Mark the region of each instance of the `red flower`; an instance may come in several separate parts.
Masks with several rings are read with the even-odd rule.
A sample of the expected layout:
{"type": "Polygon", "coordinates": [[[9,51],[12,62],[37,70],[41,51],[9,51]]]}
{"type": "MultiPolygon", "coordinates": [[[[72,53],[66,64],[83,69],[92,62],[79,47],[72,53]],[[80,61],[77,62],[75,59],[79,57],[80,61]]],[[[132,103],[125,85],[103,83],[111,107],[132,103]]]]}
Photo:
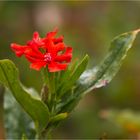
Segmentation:
{"type": "Polygon", "coordinates": [[[12,50],[15,52],[18,57],[21,57],[23,54],[30,63],[31,61],[30,67],[36,70],[40,70],[43,66],[44,67],[48,66],[49,72],[54,72],[64,70],[67,68],[68,64],[71,60],[72,56],[72,49],[71,47],[67,47],[63,42],[63,36],[58,37],[60,38],[55,38],[55,36],[57,32],[57,30],[48,33],[45,38],[40,38],[38,32],[34,32],[32,40],[28,41],[26,45],[22,46],[15,43],[12,43],[11,46],[12,50]]]}

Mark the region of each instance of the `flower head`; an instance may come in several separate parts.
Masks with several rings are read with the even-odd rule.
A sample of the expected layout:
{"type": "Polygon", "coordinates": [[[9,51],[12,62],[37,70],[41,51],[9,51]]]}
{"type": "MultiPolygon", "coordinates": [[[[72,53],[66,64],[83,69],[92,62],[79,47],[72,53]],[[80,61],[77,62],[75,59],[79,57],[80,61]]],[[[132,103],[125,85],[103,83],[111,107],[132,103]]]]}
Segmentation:
{"type": "Polygon", "coordinates": [[[45,38],[40,38],[38,32],[34,32],[32,40],[28,41],[26,45],[22,45],[24,46],[14,43],[12,43],[11,46],[12,49],[18,57],[21,57],[23,54],[30,63],[31,61],[30,67],[36,70],[40,70],[43,67],[49,66],[48,67],[49,72],[54,72],[64,70],[67,68],[69,62],[71,61],[72,57],[72,48],[65,45],[63,41],[63,36],[61,36],[57,38],[55,38],[55,36],[57,32],[57,30],[52,31],[54,32],[49,32],[46,36],[45,38]]]}

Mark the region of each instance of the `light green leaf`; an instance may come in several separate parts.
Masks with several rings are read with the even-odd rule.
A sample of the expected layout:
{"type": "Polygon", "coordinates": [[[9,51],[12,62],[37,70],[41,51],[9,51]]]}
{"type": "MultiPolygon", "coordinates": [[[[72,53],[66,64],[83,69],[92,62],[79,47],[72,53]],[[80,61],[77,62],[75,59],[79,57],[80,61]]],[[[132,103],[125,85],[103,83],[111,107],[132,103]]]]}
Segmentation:
{"type": "Polygon", "coordinates": [[[24,89],[22,85],[19,80],[18,75],[19,77],[19,73],[16,67],[12,61],[8,60],[0,60],[0,82],[10,89],[12,93],[15,98],[24,109],[30,116],[33,120],[35,123],[36,129],[39,129],[36,131],[42,131],[46,126],[49,120],[49,112],[47,107],[42,101],[37,98],[36,98],[31,95],[25,90],[24,89]]]}
{"type": "Polygon", "coordinates": [[[79,81],[79,86],[77,89],[78,94],[82,94],[83,95],[96,88],[100,88],[100,87],[104,86],[109,83],[116,74],[118,71],[123,61],[126,56],[128,51],[132,46],[137,34],[140,30],[137,30],[122,34],[113,39],[111,43],[111,46],[107,55],[101,64],[95,68],[91,70],[85,72],[81,77],[79,81]]]}
{"type": "Polygon", "coordinates": [[[74,107],[78,104],[80,100],[84,95],[88,93],[92,90],[96,88],[101,88],[99,87],[105,86],[109,83],[116,74],[118,71],[123,61],[123,60],[126,56],[128,51],[132,46],[137,34],[140,30],[136,30],[134,31],[122,34],[113,39],[111,43],[111,46],[108,53],[105,58],[100,65],[96,67],[83,73],[78,82],[77,87],[76,89],[75,87],[74,93],[72,97],[67,99],[64,104],[62,104],[61,109],[62,110],[58,113],[66,111],[68,112],[72,111],[74,107]]]}
{"type": "Polygon", "coordinates": [[[63,120],[67,118],[68,117],[68,113],[66,112],[64,113],[57,114],[56,116],[55,116],[51,118],[49,123],[51,124],[62,121],[63,120]]]}
{"type": "Polygon", "coordinates": [[[64,83],[68,80],[70,75],[71,75],[71,72],[72,74],[78,64],[78,59],[77,59],[72,63],[71,64],[66,71],[61,71],[59,78],[59,82],[57,83],[60,89],[62,87],[64,83]]]}
{"type": "Polygon", "coordinates": [[[72,71],[69,71],[65,73],[68,74],[64,76],[64,79],[66,80],[63,81],[62,86],[59,92],[60,95],[62,95],[70,89],[71,89],[71,88],[76,82],[80,76],[84,71],[85,70],[88,63],[89,57],[90,56],[86,55],[85,56],[82,60],[76,67],[73,71],[73,68],[72,71]],[[67,76],[67,80],[66,78],[67,76]]]}

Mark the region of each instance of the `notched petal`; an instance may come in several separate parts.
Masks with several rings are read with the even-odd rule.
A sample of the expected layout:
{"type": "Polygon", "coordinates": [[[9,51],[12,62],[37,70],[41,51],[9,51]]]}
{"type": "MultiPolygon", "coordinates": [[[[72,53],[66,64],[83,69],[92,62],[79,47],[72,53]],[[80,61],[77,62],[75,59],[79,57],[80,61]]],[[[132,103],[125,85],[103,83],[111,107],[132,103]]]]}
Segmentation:
{"type": "Polygon", "coordinates": [[[46,62],[40,61],[42,62],[37,62],[30,64],[30,68],[34,69],[38,71],[43,67],[47,66],[46,65],[46,62]]]}
{"type": "Polygon", "coordinates": [[[49,72],[55,72],[59,71],[64,70],[66,69],[68,65],[66,64],[62,64],[54,62],[53,62],[49,64],[48,65],[49,72]]]}
{"type": "Polygon", "coordinates": [[[36,70],[39,70],[47,65],[50,72],[54,72],[64,70],[66,69],[68,64],[71,60],[72,56],[72,48],[65,45],[63,41],[64,37],[62,36],[55,38],[56,32],[57,34],[58,29],[56,29],[52,32],[49,32],[46,36],[45,38],[40,38],[38,32],[35,32],[34,31],[32,40],[28,41],[28,42],[26,46],[22,46],[14,43],[12,44],[11,45],[12,50],[15,52],[18,57],[25,55],[25,57],[28,61],[32,63],[30,66],[30,68],[32,68],[36,70]]]}
{"type": "Polygon", "coordinates": [[[18,57],[21,57],[24,53],[27,48],[27,46],[22,46],[15,43],[12,43],[11,46],[11,48],[15,53],[18,57]]]}

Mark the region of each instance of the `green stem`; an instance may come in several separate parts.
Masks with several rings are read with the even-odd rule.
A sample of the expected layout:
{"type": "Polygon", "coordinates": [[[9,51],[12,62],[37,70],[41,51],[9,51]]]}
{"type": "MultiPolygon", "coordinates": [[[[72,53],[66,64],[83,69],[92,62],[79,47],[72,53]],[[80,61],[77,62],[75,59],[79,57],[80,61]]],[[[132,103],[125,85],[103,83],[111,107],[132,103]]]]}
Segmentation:
{"type": "Polygon", "coordinates": [[[43,132],[39,133],[37,133],[36,138],[36,140],[47,140],[51,139],[51,129],[45,129],[43,132]]]}
{"type": "Polygon", "coordinates": [[[50,94],[51,92],[50,97],[51,95],[50,102],[50,107],[52,115],[52,117],[55,113],[55,108],[56,104],[55,106],[56,102],[56,73],[50,73],[49,82],[50,80],[50,94]]]}
{"type": "Polygon", "coordinates": [[[43,136],[42,134],[43,137],[41,137],[48,140],[51,139],[51,130],[45,130],[47,131],[43,132],[43,136]]]}
{"type": "MultiPolygon", "coordinates": [[[[44,81],[44,85],[42,89],[42,100],[44,103],[48,105],[51,115],[51,117],[55,116],[56,114],[56,112],[57,99],[56,88],[58,87],[56,87],[58,75],[57,73],[50,73],[47,68],[44,68],[42,71],[42,76],[44,81]],[[46,88],[47,86],[47,91],[45,90],[46,88]]],[[[38,134],[38,139],[49,139],[51,138],[51,134],[50,134],[53,128],[52,127],[48,127],[48,129],[46,126],[46,128],[42,133],[38,134]]]]}
{"type": "Polygon", "coordinates": [[[44,82],[41,92],[41,100],[48,105],[47,101],[48,99],[49,94],[49,90],[46,84],[44,82]]]}
{"type": "Polygon", "coordinates": [[[41,72],[43,78],[44,84],[42,90],[42,94],[41,92],[42,96],[42,100],[46,102],[45,103],[47,102],[49,105],[51,98],[51,89],[50,80],[50,76],[47,68],[44,68],[41,72]],[[46,92],[44,89],[45,85],[46,86],[48,91],[46,92]],[[47,99],[45,99],[43,98],[47,97],[47,99]]]}

